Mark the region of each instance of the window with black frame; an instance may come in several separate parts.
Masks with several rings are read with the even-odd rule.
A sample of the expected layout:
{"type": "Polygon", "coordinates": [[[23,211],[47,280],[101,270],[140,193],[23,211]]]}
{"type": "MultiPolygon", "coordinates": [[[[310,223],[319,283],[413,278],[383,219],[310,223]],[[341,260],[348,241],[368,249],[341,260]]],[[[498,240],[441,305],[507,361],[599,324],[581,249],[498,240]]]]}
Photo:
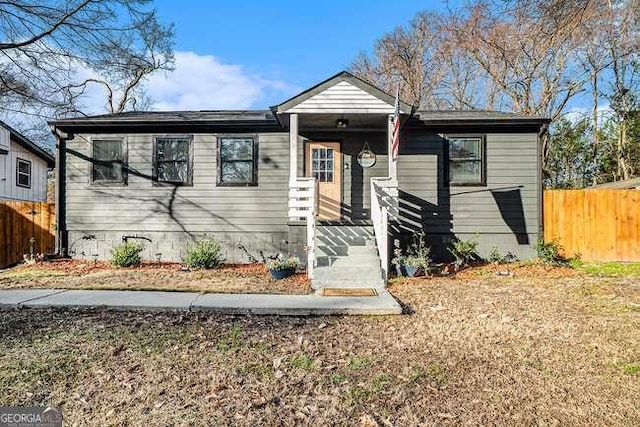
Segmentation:
{"type": "Polygon", "coordinates": [[[448,137],[448,157],[449,183],[453,185],[485,185],[485,159],[484,148],[485,142],[484,137],[468,137],[448,137]]]}
{"type": "Polygon", "coordinates": [[[219,160],[218,181],[218,185],[239,186],[252,186],[257,185],[257,150],[255,137],[249,136],[235,136],[231,137],[220,137],[218,148],[219,160]]]}
{"type": "Polygon", "coordinates": [[[190,138],[184,137],[163,137],[155,139],[155,153],[154,157],[155,167],[154,179],[156,182],[178,184],[191,184],[191,142],[190,138]]]}
{"type": "Polygon", "coordinates": [[[122,184],[126,182],[126,175],[123,142],[120,140],[93,140],[92,183],[105,183],[122,184]]]}
{"type": "Polygon", "coordinates": [[[16,185],[21,187],[30,188],[31,186],[31,161],[17,158],[16,163],[16,185]]]}

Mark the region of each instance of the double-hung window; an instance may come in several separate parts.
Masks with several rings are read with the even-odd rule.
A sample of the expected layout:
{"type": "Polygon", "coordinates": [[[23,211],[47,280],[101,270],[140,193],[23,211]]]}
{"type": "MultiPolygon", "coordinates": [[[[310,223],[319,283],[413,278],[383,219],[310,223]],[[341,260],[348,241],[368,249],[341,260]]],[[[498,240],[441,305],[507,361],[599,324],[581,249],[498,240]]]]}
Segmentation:
{"type": "Polygon", "coordinates": [[[22,159],[17,157],[16,164],[16,185],[20,187],[31,188],[31,161],[22,159]]]}
{"type": "Polygon", "coordinates": [[[453,185],[486,185],[486,180],[485,173],[486,169],[485,164],[485,139],[481,136],[463,136],[459,137],[447,136],[448,144],[448,157],[449,183],[453,185]]]}
{"type": "Polygon", "coordinates": [[[91,181],[98,184],[103,183],[122,184],[126,183],[126,163],[122,140],[92,140],[93,151],[93,155],[91,181]]]}
{"type": "Polygon", "coordinates": [[[237,186],[254,186],[258,184],[257,162],[258,156],[258,148],[255,136],[223,136],[219,138],[218,151],[219,164],[218,171],[218,185],[237,186]]]}
{"type": "Polygon", "coordinates": [[[154,162],[155,166],[154,180],[157,182],[177,184],[191,184],[192,180],[192,171],[191,138],[187,137],[158,137],[155,139],[154,162]]]}

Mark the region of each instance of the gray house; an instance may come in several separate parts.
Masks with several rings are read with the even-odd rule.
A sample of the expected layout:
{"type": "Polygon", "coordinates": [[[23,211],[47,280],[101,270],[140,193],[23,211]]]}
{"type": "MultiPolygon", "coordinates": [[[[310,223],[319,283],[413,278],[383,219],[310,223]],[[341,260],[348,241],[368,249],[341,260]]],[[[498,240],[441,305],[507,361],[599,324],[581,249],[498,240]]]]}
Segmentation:
{"type": "Polygon", "coordinates": [[[298,253],[308,262],[310,274],[318,281],[328,270],[341,268],[346,276],[357,277],[366,270],[385,278],[394,241],[403,242],[415,232],[424,231],[436,257],[446,255],[445,247],[453,241],[478,236],[482,256],[494,246],[525,259],[534,255],[533,247],[541,232],[541,199],[540,136],[549,120],[490,111],[423,111],[401,102],[398,106],[401,123],[398,159],[390,159],[396,98],[344,71],[266,111],[210,111],[136,112],[61,120],[50,123],[58,141],[59,204],[59,250],[72,256],[108,258],[111,248],[124,239],[141,239],[146,243],[145,255],[148,259],[181,260],[187,243],[196,236],[209,235],[222,242],[229,262],[246,262],[248,253],[298,253]]]}

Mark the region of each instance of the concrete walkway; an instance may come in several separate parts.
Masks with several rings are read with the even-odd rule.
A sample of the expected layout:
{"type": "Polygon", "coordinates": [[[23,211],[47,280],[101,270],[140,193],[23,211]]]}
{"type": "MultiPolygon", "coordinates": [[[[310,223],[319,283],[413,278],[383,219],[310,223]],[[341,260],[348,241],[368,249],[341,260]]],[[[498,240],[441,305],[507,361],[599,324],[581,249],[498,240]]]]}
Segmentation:
{"type": "Polygon", "coordinates": [[[141,309],[195,311],[208,311],[232,314],[286,315],[296,316],[319,315],[378,315],[401,314],[403,309],[387,291],[379,291],[379,295],[374,297],[343,297],[323,296],[315,294],[303,295],[239,294],[207,294],[180,292],[92,290],[35,289],[0,290],[0,308],[5,307],[105,307],[115,309],[141,309]]]}

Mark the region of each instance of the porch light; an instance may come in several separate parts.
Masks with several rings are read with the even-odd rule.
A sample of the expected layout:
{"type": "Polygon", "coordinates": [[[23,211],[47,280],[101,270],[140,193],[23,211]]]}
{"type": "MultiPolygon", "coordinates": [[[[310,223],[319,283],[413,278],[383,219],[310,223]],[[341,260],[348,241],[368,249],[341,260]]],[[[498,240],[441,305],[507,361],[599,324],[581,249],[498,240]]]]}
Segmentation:
{"type": "Polygon", "coordinates": [[[349,120],[342,118],[340,118],[336,120],[336,127],[340,129],[344,129],[348,127],[349,123],[349,120]]]}

